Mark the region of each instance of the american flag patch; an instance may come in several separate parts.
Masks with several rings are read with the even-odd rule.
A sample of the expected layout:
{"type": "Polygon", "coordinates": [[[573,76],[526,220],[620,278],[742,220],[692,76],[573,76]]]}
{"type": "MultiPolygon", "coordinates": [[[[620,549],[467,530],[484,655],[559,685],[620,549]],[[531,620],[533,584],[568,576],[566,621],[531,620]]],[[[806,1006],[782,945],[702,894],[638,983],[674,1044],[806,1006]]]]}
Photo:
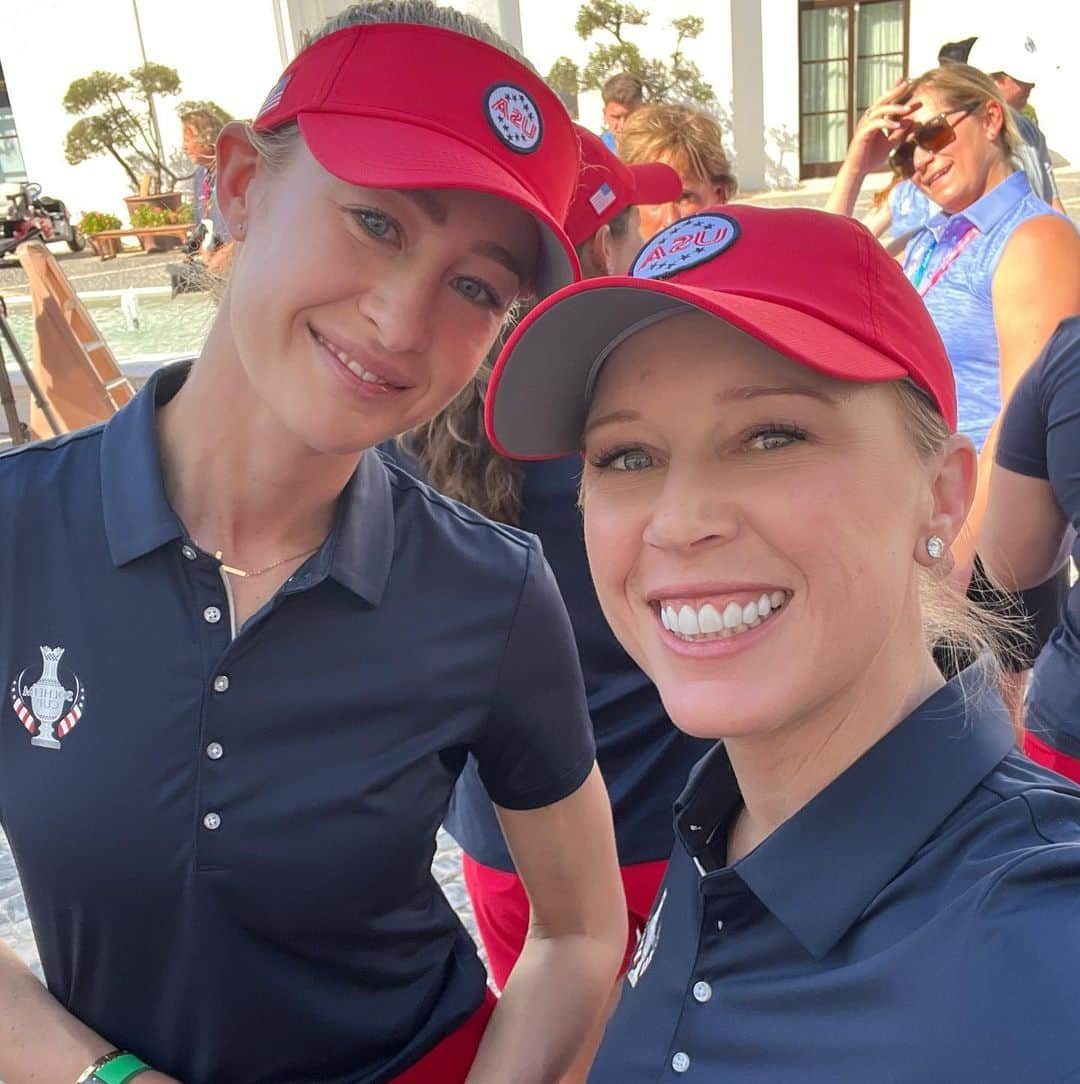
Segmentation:
{"type": "Polygon", "coordinates": [[[602,214],[614,202],[616,198],[615,194],[609,184],[605,182],[589,198],[589,202],[597,215],[602,214]]]}
{"type": "Polygon", "coordinates": [[[256,119],[276,108],[280,102],[291,77],[288,73],[282,77],[270,92],[260,108],[256,119]]]}

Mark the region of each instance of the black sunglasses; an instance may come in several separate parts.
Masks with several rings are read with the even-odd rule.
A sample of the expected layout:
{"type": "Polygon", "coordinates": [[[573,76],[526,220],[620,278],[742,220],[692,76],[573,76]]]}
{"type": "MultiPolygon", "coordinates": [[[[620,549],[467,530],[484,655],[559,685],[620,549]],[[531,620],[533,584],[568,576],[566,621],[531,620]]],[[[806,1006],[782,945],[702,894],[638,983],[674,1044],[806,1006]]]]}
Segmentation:
{"type": "Polygon", "coordinates": [[[894,148],[890,153],[888,159],[890,167],[897,176],[907,179],[912,177],[914,172],[914,154],[917,146],[934,154],[957,139],[954,128],[948,117],[959,113],[962,119],[980,107],[981,102],[973,102],[959,108],[943,112],[914,128],[910,138],[894,148]]]}

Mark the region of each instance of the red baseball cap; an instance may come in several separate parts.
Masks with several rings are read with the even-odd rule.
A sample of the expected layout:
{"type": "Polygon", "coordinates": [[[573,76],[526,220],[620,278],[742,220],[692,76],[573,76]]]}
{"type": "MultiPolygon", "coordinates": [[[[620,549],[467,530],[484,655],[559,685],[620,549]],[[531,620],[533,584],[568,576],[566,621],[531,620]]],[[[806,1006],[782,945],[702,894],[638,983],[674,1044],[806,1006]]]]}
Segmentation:
{"type": "Polygon", "coordinates": [[[628,206],[643,204],[660,204],[677,200],[682,190],[682,182],[677,172],[668,165],[658,162],[629,166],[614,155],[597,135],[575,124],[581,145],[581,160],[577,186],[565,223],[566,231],[575,247],[581,244],[628,206]]]}
{"type": "Polygon", "coordinates": [[[562,290],[535,307],[512,334],[496,364],[486,398],[486,425],[491,444],[502,454],[519,459],[545,459],[579,450],[592,389],[603,362],[620,343],[649,324],[695,309],[722,319],[796,362],[834,378],[861,383],[910,379],[929,395],[951,430],[955,430],[957,410],[953,373],[940,336],[923,303],[895,261],[858,221],[814,210],[724,205],[679,220],[646,242],[625,277],[585,280],[562,290]]]}
{"type": "Polygon", "coordinates": [[[508,199],[532,215],[539,228],[543,248],[535,288],[541,298],[580,276],[576,254],[562,227],[578,175],[579,147],[573,124],[560,100],[532,70],[497,48],[456,31],[415,24],[387,23],[350,26],[313,42],[295,57],[264,102],[254,122],[255,131],[269,131],[295,119],[311,153],[327,171],[353,184],[392,188],[471,189],[508,199]]]}

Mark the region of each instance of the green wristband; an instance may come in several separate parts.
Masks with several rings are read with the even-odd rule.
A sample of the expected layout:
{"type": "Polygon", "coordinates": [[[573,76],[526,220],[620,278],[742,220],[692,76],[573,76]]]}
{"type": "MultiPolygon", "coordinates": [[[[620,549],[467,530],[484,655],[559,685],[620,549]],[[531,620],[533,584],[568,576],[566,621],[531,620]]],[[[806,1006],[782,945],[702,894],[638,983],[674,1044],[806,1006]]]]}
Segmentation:
{"type": "Polygon", "coordinates": [[[149,1066],[134,1054],[124,1053],[119,1056],[111,1059],[104,1065],[96,1070],[91,1080],[100,1084],[125,1084],[140,1074],[150,1070],[149,1066]]]}

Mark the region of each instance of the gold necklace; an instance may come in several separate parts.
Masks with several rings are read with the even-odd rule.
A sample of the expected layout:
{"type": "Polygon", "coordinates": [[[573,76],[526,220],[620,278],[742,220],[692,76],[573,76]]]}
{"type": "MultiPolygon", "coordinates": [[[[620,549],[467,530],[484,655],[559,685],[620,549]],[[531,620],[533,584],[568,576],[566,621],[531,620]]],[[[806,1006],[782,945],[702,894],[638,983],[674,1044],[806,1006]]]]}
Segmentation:
{"type": "Polygon", "coordinates": [[[246,570],[226,564],[222,559],[223,553],[219,550],[214,552],[215,559],[219,561],[221,570],[231,575],[243,578],[254,578],[262,575],[286,563],[308,557],[319,549],[319,544],[303,552],[282,558],[262,568],[251,570],[246,570]]]}

